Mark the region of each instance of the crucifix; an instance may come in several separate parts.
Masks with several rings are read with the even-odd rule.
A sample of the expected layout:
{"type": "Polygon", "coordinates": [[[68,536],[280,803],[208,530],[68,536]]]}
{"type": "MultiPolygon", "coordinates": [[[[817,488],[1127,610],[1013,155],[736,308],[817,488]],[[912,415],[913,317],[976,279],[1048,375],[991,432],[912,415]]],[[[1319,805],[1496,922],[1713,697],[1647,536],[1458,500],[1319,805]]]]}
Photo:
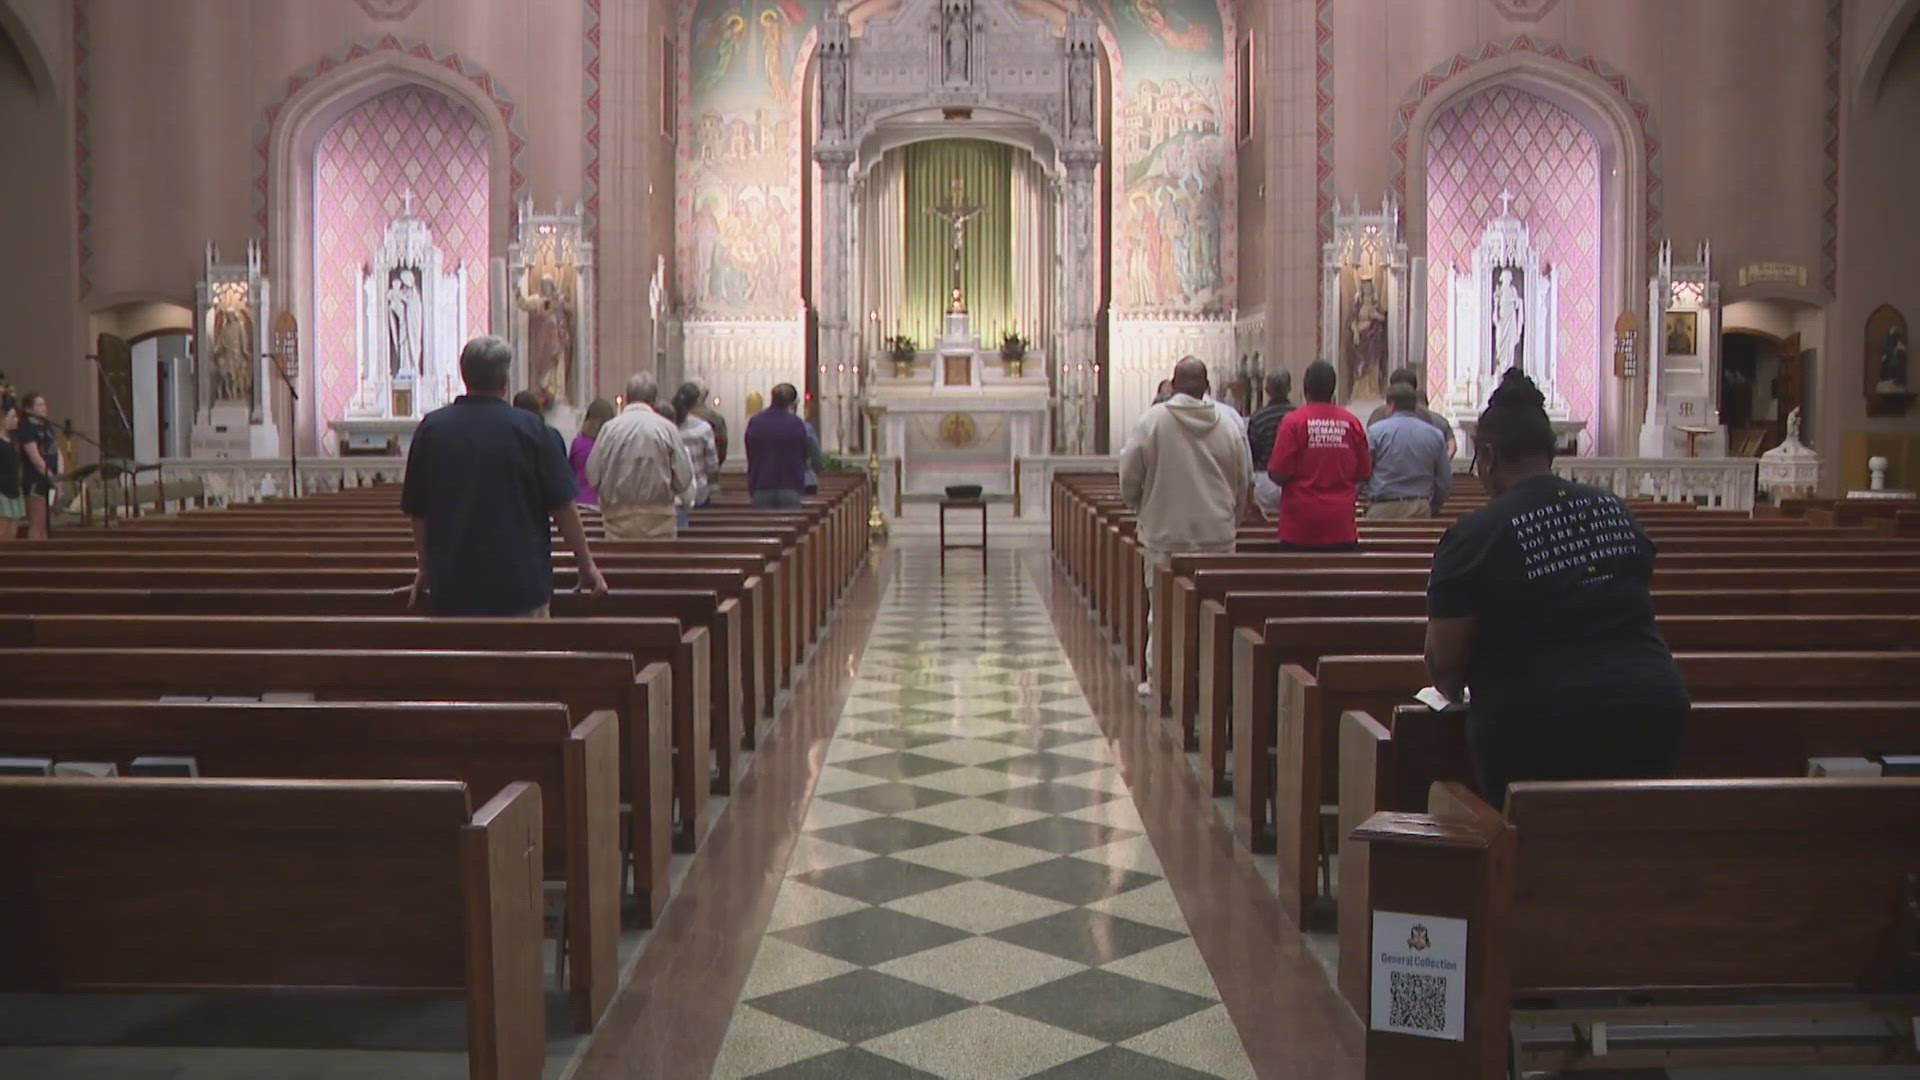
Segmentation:
{"type": "Polygon", "coordinates": [[[931,207],[928,212],[946,222],[951,232],[950,301],[948,311],[955,314],[967,311],[962,289],[963,254],[966,224],[983,211],[983,207],[966,205],[964,201],[964,182],[958,178],[951,180],[950,201],[947,205],[931,207]]]}

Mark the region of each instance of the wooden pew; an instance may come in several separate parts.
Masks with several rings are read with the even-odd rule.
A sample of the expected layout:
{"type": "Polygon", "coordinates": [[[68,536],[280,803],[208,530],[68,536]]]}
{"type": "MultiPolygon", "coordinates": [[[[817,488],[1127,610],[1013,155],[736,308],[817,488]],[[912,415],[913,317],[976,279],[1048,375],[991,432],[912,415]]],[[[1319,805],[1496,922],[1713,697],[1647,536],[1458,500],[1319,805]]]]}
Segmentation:
{"type": "Polygon", "coordinates": [[[388,650],[417,649],[494,652],[520,650],[631,654],[637,667],[662,662],[675,672],[672,713],[673,787],[683,817],[700,818],[703,790],[726,791],[738,758],[729,745],[724,717],[711,717],[707,708],[710,671],[705,631],[696,628],[683,633],[677,621],[660,619],[564,618],[544,620],[533,634],[525,620],[442,618],[414,616],[226,615],[199,612],[189,615],[0,614],[0,648],[45,647],[102,648],[184,647],[243,650],[266,642],[283,649],[328,649],[349,641],[359,648],[388,650]]]}
{"type": "MultiPolygon", "coordinates": [[[[1370,847],[1374,910],[1466,920],[1463,1041],[1368,1030],[1367,1080],[1502,1080],[1512,1070],[1814,1064],[1894,1064],[1920,1062],[1913,1026],[1920,1004],[1914,954],[1916,852],[1920,852],[1920,779],[1740,780],[1516,784],[1504,818],[1460,784],[1435,784],[1424,814],[1376,813],[1355,834],[1370,847]],[[1781,1024],[1818,1022],[1800,1035],[1781,1035],[1781,1024]],[[1726,1028],[1743,1022],[1775,1029],[1726,1028]]],[[[1342,928],[1342,951],[1374,956],[1370,918],[1342,928]]],[[[1400,942],[1381,942],[1381,951],[1409,952],[1400,942]]]]}
{"type": "MultiPolygon", "coordinates": [[[[389,614],[406,614],[400,592],[412,581],[412,571],[398,567],[357,569],[326,567],[305,570],[254,568],[224,564],[220,566],[181,566],[168,563],[163,556],[114,561],[111,565],[53,569],[41,568],[26,560],[0,565],[0,589],[152,589],[180,593],[238,590],[308,591],[385,591],[392,596],[389,614]]],[[[612,568],[603,571],[612,590],[692,589],[741,598],[742,641],[752,640],[752,630],[743,625],[754,616],[749,597],[754,582],[738,570],[631,570],[612,568]]],[[[732,730],[744,730],[744,707],[734,695],[732,671],[713,679],[712,701],[732,730]]],[[[573,570],[556,574],[555,604],[571,614],[587,614],[602,610],[602,605],[585,596],[578,599],[587,606],[584,611],[562,596],[573,591],[573,570]]],[[[528,626],[516,648],[538,639],[538,628],[528,626]]],[[[715,645],[724,654],[725,644],[715,645]]],[[[715,620],[724,616],[716,609],[715,620]]]]}
{"type": "MultiPolygon", "coordinates": [[[[1210,666],[1203,681],[1199,767],[1217,796],[1231,792],[1225,776],[1229,726],[1240,725],[1264,737],[1267,717],[1276,713],[1277,672],[1288,663],[1310,671],[1322,655],[1374,653],[1412,654],[1424,651],[1425,626],[1424,597],[1409,596],[1402,617],[1319,615],[1292,617],[1303,605],[1273,598],[1304,594],[1229,593],[1223,606],[1210,604],[1203,627],[1203,653],[1210,666]],[[1232,705],[1221,702],[1220,687],[1231,687],[1232,705]]],[[[1824,593],[1802,598],[1793,592],[1743,592],[1660,591],[1650,594],[1671,647],[1699,651],[1721,648],[1733,650],[1856,650],[1920,648],[1920,592],[1824,593]],[[1738,626],[1726,616],[1739,613],[1738,626]]]]}
{"type": "MultiPolygon", "coordinates": [[[[1246,762],[1246,784],[1235,783],[1235,830],[1255,844],[1270,815],[1274,849],[1279,862],[1282,902],[1300,919],[1310,908],[1317,893],[1316,879],[1321,851],[1321,806],[1338,792],[1338,719],[1350,710],[1388,716],[1425,684],[1424,661],[1418,656],[1375,656],[1323,656],[1313,672],[1291,664],[1282,667],[1272,773],[1246,762]]],[[[1920,652],[1892,650],[1879,652],[1793,651],[1790,646],[1776,651],[1678,651],[1674,656],[1693,699],[1699,701],[1809,700],[1866,701],[1920,697],[1920,652]]],[[[1713,619],[1700,632],[1712,640],[1713,619]]],[[[1847,620],[1827,623],[1832,630],[1847,626],[1847,620]]],[[[1236,768],[1246,757],[1236,748],[1236,768]]]]}
{"type": "Polygon", "coordinates": [[[223,703],[104,700],[0,700],[0,753],[115,763],[125,776],[135,758],[153,754],[191,756],[201,777],[301,779],[442,779],[463,782],[475,798],[486,799],[516,781],[527,781],[541,794],[546,877],[566,883],[566,924],[564,938],[575,1029],[590,1032],[617,990],[620,921],[619,756],[616,715],[597,711],[573,725],[562,705],[507,703],[223,703]]]}
{"type": "MultiPolygon", "coordinates": [[[[1416,554],[1250,555],[1176,555],[1172,571],[1162,574],[1161,591],[1169,597],[1164,616],[1155,614],[1156,628],[1166,679],[1162,691],[1179,727],[1187,733],[1189,750],[1197,746],[1194,734],[1208,714],[1201,703],[1207,672],[1224,670],[1228,637],[1216,626],[1212,649],[1202,644],[1208,618],[1218,616],[1217,606],[1232,592],[1275,591],[1291,587],[1287,575],[1325,571],[1409,571],[1408,585],[1419,575],[1418,591],[1424,591],[1431,549],[1416,554]]],[[[1885,540],[1834,542],[1809,537],[1805,548],[1768,541],[1663,540],[1659,567],[1671,571],[1724,565],[1754,570],[1767,568],[1797,573],[1806,569],[1866,569],[1920,556],[1920,546],[1885,540]]],[[[1224,699],[1214,704],[1211,716],[1225,713],[1224,699]]]]}
{"type": "Polygon", "coordinates": [[[0,991],[63,993],[140,990],[253,993],[292,990],[459,993],[466,998],[469,1075],[474,1080],[537,1080],[543,1073],[545,1042],[542,936],[542,829],[540,795],[533,784],[510,783],[474,812],[465,785],[443,781],[326,781],[0,778],[0,846],[14,863],[0,882],[0,924],[9,927],[8,962],[0,965],[0,991]]]}
{"type": "Polygon", "coordinates": [[[612,708],[620,718],[621,794],[632,806],[628,835],[636,898],[643,919],[657,919],[669,895],[667,868],[675,835],[668,740],[671,672],[661,663],[636,671],[630,654],[334,650],[25,648],[6,651],[9,696],[25,698],[93,699],[101,696],[242,695],[288,692],[312,694],[315,700],[377,701],[504,701],[562,703],[576,716],[612,708]]]}
{"type": "MultiPolygon", "coordinates": [[[[1784,701],[1699,703],[1691,710],[1672,774],[1685,779],[1795,777],[1807,775],[1810,760],[1817,757],[1867,758],[1920,752],[1920,700],[1876,702],[1784,701]]],[[[1428,711],[1423,705],[1396,709],[1389,729],[1366,712],[1348,712],[1341,719],[1338,897],[1340,925],[1358,925],[1370,916],[1369,846],[1352,838],[1355,831],[1377,811],[1421,812],[1432,785],[1443,782],[1474,783],[1464,713],[1428,711]]],[[[1355,1010],[1364,1016],[1368,956],[1357,950],[1340,956],[1339,985],[1355,1010]]]]}

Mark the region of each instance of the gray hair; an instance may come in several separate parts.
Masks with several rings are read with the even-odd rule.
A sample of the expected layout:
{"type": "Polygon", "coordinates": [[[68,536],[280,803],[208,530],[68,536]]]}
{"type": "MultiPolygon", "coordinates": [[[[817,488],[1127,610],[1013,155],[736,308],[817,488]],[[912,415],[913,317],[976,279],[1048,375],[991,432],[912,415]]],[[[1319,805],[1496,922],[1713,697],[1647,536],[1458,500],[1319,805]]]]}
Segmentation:
{"type": "Polygon", "coordinates": [[[627,381],[625,393],[626,399],[629,403],[637,402],[650,404],[656,402],[658,395],[658,386],[656,376],[650,372],[641,371],[631,375],[627,381]]]}
{"type": "Polygon", "coordinates": [[[500,394],[509,386],[513,352],[508,342],[498,336],[482,335],[468,341],[461,352],[459,366],[463,381],[471,392],[500,394]]]}

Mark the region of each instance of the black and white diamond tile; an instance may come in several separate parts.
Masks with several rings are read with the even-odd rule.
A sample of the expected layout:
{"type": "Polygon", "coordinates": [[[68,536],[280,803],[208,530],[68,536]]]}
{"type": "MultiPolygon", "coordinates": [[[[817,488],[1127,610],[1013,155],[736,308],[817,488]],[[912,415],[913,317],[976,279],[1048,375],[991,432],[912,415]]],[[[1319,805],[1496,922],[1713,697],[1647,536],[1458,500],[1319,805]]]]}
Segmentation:
{"type": "Polygon", "coordinates": [[[715,1078],[941,1078],[1252,1078],[1252,1069],[1161,867],[1111,750],[1057,642],[1045,609],[1012,559],[998,559],[986,578],[962,570],[940,578],[931,549],[909,550],[883,603],[806,814],[760,948],[714,1070],[715,1078]]]}

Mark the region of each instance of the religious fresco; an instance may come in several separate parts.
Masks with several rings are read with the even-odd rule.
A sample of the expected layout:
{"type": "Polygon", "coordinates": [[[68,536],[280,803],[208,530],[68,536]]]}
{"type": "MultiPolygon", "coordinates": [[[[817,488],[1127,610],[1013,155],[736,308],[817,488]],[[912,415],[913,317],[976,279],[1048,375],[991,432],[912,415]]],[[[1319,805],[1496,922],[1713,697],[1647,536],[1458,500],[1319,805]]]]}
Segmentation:
{"type": "Polygon", "coordinates": [[[1119,47],[1121,58],[1114,116],[1114,217],[1119,257],[1113,269],[1116,307],[1132,313],[1216,313],[1231,306],[1226,268],[1228,163],[1233,152],[1225,97],[1227,74],[1225,29],[1216,0],[1090,0],[1094,13],[1119,47]]]}
{"type": "Polygon", "coordinates": [[[688,107],[680,128],[678,260],[683,297],[694,317],[725,318],[791,317],[799,308],[800,145],[801,85],[796,67],[831,0],[700,0],[689,21],[686,71],[688,107]]]}

